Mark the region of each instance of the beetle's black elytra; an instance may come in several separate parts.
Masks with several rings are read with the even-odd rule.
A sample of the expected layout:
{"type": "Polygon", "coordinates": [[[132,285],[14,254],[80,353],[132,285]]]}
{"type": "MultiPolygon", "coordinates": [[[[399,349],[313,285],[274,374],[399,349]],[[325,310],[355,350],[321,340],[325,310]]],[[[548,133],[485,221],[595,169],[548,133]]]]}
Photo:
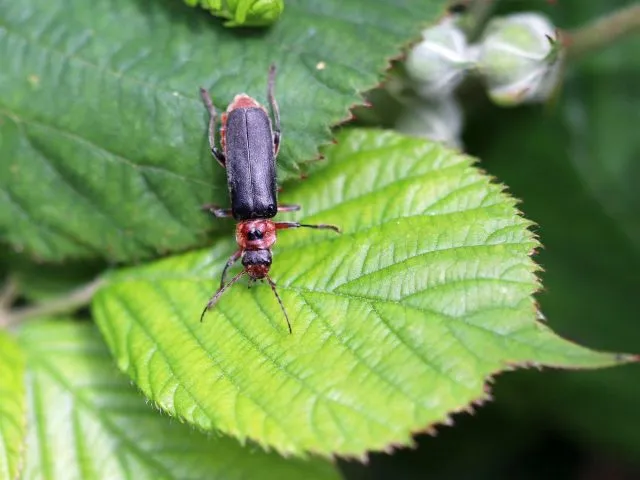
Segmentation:
{"type": "Polygon", "coordinates": [[[272,218],[277,214],[275,157],[271,122],[266,112],[261,108],[237,108],[228,113],[226,121],[226,136],[225,147],[226,167],[231,199],[233,217],[237,220],[245,220],[253,218],[272,218]]]}

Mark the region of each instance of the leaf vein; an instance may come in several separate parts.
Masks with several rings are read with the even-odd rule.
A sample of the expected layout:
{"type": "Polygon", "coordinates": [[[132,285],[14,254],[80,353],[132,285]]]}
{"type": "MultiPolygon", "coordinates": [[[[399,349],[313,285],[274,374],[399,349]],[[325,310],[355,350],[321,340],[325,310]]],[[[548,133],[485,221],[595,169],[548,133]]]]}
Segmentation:
{"type": "Polygon", "coordinates": [[[415,399],[405,391],[402,385],[394,381],[390,378],[376,370],[374,366],[370,364],[365,359],[349,342],[344,340],[331,325],[324,316],[319,313],[311,304],[304,294],[300,296],[316,318],[321,320],[327,330],[338,342],[345,349],[349,352],[372,374],[384,383],[391,387],[395,390],[399,392],[412,404],[418,403],[424,406],[423,402],[415,399]]]}
{"type": "MultiPolygon", "coordinates": [[[[396,262],[366,273],[357,278],[348,281],[337,286],[334,290],[339,291],[361,282],[369,277],[391,270],[396,270],[408,263],[417,259],[425,258],[435,254],[441,255],[444,252],[450,253],[459,250],[491,249],[507,245],[512,246],[518,246],[522,247],[522,243],[512,242],[503,242],[505,243],[487,244],[480,244],[453,246],[425,251],[417,254],[408,256],[402,260],[396,262]]],[[[426,285],[425,289],[433,288],[433,285],[426,285]]],[[[528,285],[528,282],[518,282],[523,284],[528,285]]],[[[444,283],[450,283],[449,280],[444,283]]]]}
{"type": "MultiPolygon", "coordinates": [[[[119,440],[121,444],[125,446],[143,462],[167,478],[171,478],[171,473],[165,466],[155,458],[145,454],[143,450],[134,442],[129,439],[115,424],[103,410],[92,404],[92,402],[85,397],[81,390],[75,388],[55,369],[51,363],[41,356],[40,352],[30,349],[30,357],[36,361],[42,369],[47,371],[53,379],[77,400],[79,404],[95,415],[105,427],[109,429],[119,440]]],[[[40,445],[47,445],[48,443],[46,435],[43,431],[40,441],[40,445]]],[[[45,422],[38,421],[38,428],[45,422]]]]}
{"type": "MultiPolygon", "coordinates": [[[[427,357],[418,349],[413,346],[408,340],[403,337],[399,331],[392,327],[392,322],[388,321],[375,307],[375,302],[370,302],[369,305],[373,314],[378,318],[381,324],[385,326],[390,333],[408,350],[419,359],[423,362],[422,363],[437,375],[447,382],[452,384],[456,384],[467,391],[473,390],[470,386],[455,378],[450,376],[438,366],[433,361],[427,357]]],[[[439,316],[446,316],[441,313],[437,312],[439,316]]]]}

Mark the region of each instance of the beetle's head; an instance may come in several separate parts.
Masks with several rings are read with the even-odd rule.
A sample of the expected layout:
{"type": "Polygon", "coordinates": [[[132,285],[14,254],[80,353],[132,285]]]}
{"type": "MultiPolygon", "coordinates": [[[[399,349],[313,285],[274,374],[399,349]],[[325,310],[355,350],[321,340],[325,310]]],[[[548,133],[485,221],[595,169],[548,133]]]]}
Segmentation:
{"type": "Polygon", "coordinates": [[[261,249],[259,250],[253,250],[245,251],[242,257],[242,264],[250,277],[256,279],[264,279],[268,274],[272,261],[272,255],[270,250],[266,249],[261,249]]]}

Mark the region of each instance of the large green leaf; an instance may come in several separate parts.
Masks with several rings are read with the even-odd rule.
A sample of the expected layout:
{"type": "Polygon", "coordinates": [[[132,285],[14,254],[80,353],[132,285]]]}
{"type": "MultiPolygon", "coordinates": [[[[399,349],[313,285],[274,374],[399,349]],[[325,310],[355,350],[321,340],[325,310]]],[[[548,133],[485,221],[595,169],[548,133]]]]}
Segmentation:
{"type": "Polygon", "coordinates": [[[24,360],[22,352],[14,340],[6,333],[0,330],[0,480],[13,480],[17,477],[21,467],[26,433],[26,402],[23,378],[24,374],[24,360]]]}
{"type": "Polygon", "coordinates": [[[93,326],[62,320],[31,323],[20,332],[20,341],[27,354],[28,369],[27,378],[29,417],[28,447],[24,477],[50,479],[70,478],[191,479],[244,479],[248,478],[317,479],[334,479],[339,477],[330,465],[321,461],[286,460],[273,453],[268,454],[253,446],[240,446],[236,440],[224,437],[207,437],[155,412],[117,370],[97,331],[93,326]]]}
{"type": "Polygon", "coordinates": [[[472,166],[472,159],[435,144],[387,132],[354,130],[340,136],[338,145],[327,150],[327,163],[308,180],[288,190],[283,200],[303,203],[305,222],[328,222],[340,225],[344,233],[310,231],[284,232],[279,240],[272,272],[293,323],[293,335],[289,335],[281,311],[269,288],[261,285],[249,291],[236,285],[200,323],[200,312],[218,281],[221,268],[233,249],[231,239],[219,243],[209,252],[196,252],[113,274],[95,298],[93,312],[118,362],[150,399],[167,411],[205,430],[218,429],[243,439],[247,437],[284,452],[361,455],[366,451],[410,444],[413,432],[447,420],[449,413],[486,398],[486,378],[514,365],[539,364],[572,367],[592,367],[613,364],[614,356],[594,353],[560,339],[535,319],[536,266],[529,256],[537,244],[528,229],[529,223],[517,214],[513,200],[472,166]]]}
{"type": "Polygon", "coordinates": [[[279,161],[281,178],[303,172],[301,164],[316,157],[318,145],[330,139],[329,127],[347,117],[349,105],[362,101],[359,92],[376,85],[389,59],[443,8],[441,1],[429,0],[417,9],[412,1],[359,0],[289,1],[283,18],[271,29],[252,32],[226,29],[206,12],[189,7],[176,0],[113,0],[105,2],[26,0],[0,3],[0,57],[6,60],[0,70],[0,235],[17,249],[45,259],[104,257],[120,260],[139,259],[200,244],[211,222],[198,209],[205,202],[228,203],[225,173],[211,160],[206,139],[207,115],[199,98],[198,85],[209,88],[218,107],[223,109],[235,94],[245,91],[264,102],[269,63],[278,65],[277,91],[282,118],[284,141],[279,161]]]}

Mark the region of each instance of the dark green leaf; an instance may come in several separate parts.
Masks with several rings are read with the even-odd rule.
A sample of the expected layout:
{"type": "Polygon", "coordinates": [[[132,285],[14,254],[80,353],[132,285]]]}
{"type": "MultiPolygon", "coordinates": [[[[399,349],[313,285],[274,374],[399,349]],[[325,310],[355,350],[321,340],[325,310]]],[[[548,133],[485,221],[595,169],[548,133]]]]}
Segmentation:
{"type": "Polygon", "coordinates": [[[119,260],[139,259],[202,244],[211,220],[199,211],[200,204],[212,201],[228,204],[225,174],[209,156],[206,135],[207,116],[198,94],[198,86],[208,87],[218,108],[223,110],[236,93],[246,92],[265,102],[268,65],[278,65],[277,94],[281,109],[284,140],[279,163],[280,179],[302,174],[304,164],[316,157],[318,145],[330,139],[329,127],[346,118],[351,105],[361,101],[360,92],[378,83],[390,57],[398,54],[401,46],[419,34],[419,26],[434,18],[442,2],[430,0],[417,9],[412,1],[331,0],[318,2],[289,1],[282,19],[269,30],[245,31],[226,29],[206,12],[190,8],[176,0],[114,0],[106,2],[26,0],[0,3],[0,58],[6,59],[0,72],[0,157],[0,236],[17,249],[44,259],[103,257],[119,260]]]}

